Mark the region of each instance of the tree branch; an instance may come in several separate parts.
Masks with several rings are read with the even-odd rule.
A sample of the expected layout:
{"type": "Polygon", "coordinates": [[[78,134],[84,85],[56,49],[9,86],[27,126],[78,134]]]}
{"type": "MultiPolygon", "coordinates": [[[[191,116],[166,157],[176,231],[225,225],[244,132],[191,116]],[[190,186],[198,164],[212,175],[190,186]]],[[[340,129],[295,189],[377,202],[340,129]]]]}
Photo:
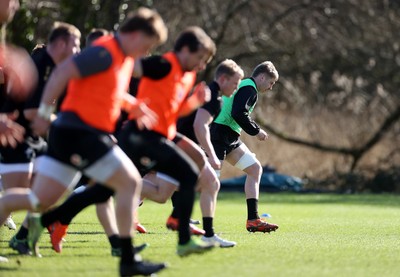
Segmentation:
{"type": "Polygon", "coordinates": [[[256,119],[261,125],[264,129],[281,139],[288,142],[308,147],[322,151],[327,152],[334,153],[351,156],[353,160],[349,171],[353,171],[357,165],[358,161],[377,143],[381,140],[384,135],[389,131],[394,124],[400,120],[400,106],[398,106],[393,113],[388,116],[376,132],[365,144],[360,147],[356,148],[350,148],[325,145],[318,142],[313,142],[289,136],[289,135],[281,131],[276,129],[270,125],[264,122],[264,120],[256,115],[256,119]]]}

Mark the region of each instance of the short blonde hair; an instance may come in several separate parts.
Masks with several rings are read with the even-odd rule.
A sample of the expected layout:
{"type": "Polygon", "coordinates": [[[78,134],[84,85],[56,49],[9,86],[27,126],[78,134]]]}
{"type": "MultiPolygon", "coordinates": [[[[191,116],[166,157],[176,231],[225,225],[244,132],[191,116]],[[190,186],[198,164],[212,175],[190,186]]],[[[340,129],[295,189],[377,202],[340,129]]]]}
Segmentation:
{"type": "Polygon", "coordinates": [[[244,73],[242,68],[234,61],[230,59],[226,59],[220,63],[217,67],[214,75],[216,80],[218,78],[222,75],[226,75],[230,77],[234,76],[235,74],[239,74],[242,79],[244,77],[244,73]]]}

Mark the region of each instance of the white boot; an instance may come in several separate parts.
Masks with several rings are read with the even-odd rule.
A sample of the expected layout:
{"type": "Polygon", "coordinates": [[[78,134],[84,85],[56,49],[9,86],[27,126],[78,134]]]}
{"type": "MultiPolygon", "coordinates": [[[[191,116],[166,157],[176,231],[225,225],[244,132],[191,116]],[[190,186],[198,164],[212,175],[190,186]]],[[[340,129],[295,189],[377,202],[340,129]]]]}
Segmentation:
{"type": "Polygon", "coordinates": [[[16,225],[13,220],[11,216],[11,214],[6,220],[4,224],[4,226],[8,227],[11,230],[16,230],[16,225]]]}

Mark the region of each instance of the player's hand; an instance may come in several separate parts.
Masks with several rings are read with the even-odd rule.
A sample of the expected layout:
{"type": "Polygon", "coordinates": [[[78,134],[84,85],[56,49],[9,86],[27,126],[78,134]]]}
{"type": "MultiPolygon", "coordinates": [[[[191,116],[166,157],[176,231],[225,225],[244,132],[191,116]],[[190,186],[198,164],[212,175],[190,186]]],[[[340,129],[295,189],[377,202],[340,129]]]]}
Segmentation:
{"type": "Polygon", "coordinates": [[[221,168],[221,161],[214,155],[212,155],[208,157],[208,161],[213,169],[216,170],[220,170],[221,168]]]}
{"type": "Polygon", "coordinates": [[[269,137],[269,136],[264,130],[260,129],[259,133],[256,136],[258,140],[263,141],[267,140],[269,137]]]}
{"type": "Polygon", "coordinates": [[[51,123],[52,122],[39,116],[36,116],[33,121],[32,120],[31,126],[33,133],[39,136],[44,136],[46,135],[51,123]]]}
{"type": "Polygon", "coordinates": [[[158,121],[158,117],[156,113],[148,107],[145,103],[142,102],[137,105],[135,105],[129,114],[134,118],[132,119],[136,119],[137,125],[140,130],[145,129],[151,130],[158,121]]]}
{"type": "Polygon", "coordinates": [[[17,115],[15,114],[8,116],[5,114],[0,114],[0,145],[3,146],[10,146],[13,148],[17,147],[18,142],[22,142],[24,140],[24,136],[25,130],[22,126],[12,120],[15,119],[17,115]]]}
{"type": "Polygon", "coordinates": [[[193,99],[197,101],[196,106],[200,107],[201,106],[205,103],[210,101],[211,99],[211,92],[209,88],[206,84],[205,82],[202,82],[195,86],[193,94],[191,97],[195,97],[193,99]]]}

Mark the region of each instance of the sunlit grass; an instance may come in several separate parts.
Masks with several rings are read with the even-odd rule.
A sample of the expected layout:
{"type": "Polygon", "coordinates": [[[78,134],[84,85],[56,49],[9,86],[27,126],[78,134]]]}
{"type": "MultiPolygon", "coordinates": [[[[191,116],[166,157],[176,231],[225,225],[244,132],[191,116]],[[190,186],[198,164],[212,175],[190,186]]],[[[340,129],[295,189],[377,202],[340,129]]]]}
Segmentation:
{"type": "MultiPolygon", "coordinates": [[[[244,195],[240,193],[220,193],[214,230],[222,237],[237,241],[238,245],[231,249],[216,249],[209,253],[180,258],[175,254],[177,238],[176,233],[167,230],[164,225],[171,208],[170,203],[160,205],[147,201],[140,209],[140,222],[148,228],[149,234],[136,234],[135,243],[149,242],[151,246],[142,253],[143,258],[155,261],[166,261],[170,266],[158,276],[208,276],[361,276],[399,276],[400,268],[400,197],[391,195],[336,195],[262,194],[259,205],[260,213],[268,213],[272,215],[270,221],[280,225],[280,229],[273,234],[249,233],[245,230],[246,211],[244,195]]],[[[42,259],[18,256],[8,247],[8,240],[15,233],[4,228],[0,228],[0,254],[10,259],[9,264],[0,264],[0,276],[117,276],[118,259],[111,257],[109,244],[96,218],[93,206],[78,216],[70,228],[62,254],[57,254],[51,250],[47,233],[43,234],[41,241],[42,259]]],[[[199,208],[196,203],[193,217],[201,219],[199,208]]],[[[24,213],[18,213],[13,216],[17,223],[21,222],[24,213]]]]}

